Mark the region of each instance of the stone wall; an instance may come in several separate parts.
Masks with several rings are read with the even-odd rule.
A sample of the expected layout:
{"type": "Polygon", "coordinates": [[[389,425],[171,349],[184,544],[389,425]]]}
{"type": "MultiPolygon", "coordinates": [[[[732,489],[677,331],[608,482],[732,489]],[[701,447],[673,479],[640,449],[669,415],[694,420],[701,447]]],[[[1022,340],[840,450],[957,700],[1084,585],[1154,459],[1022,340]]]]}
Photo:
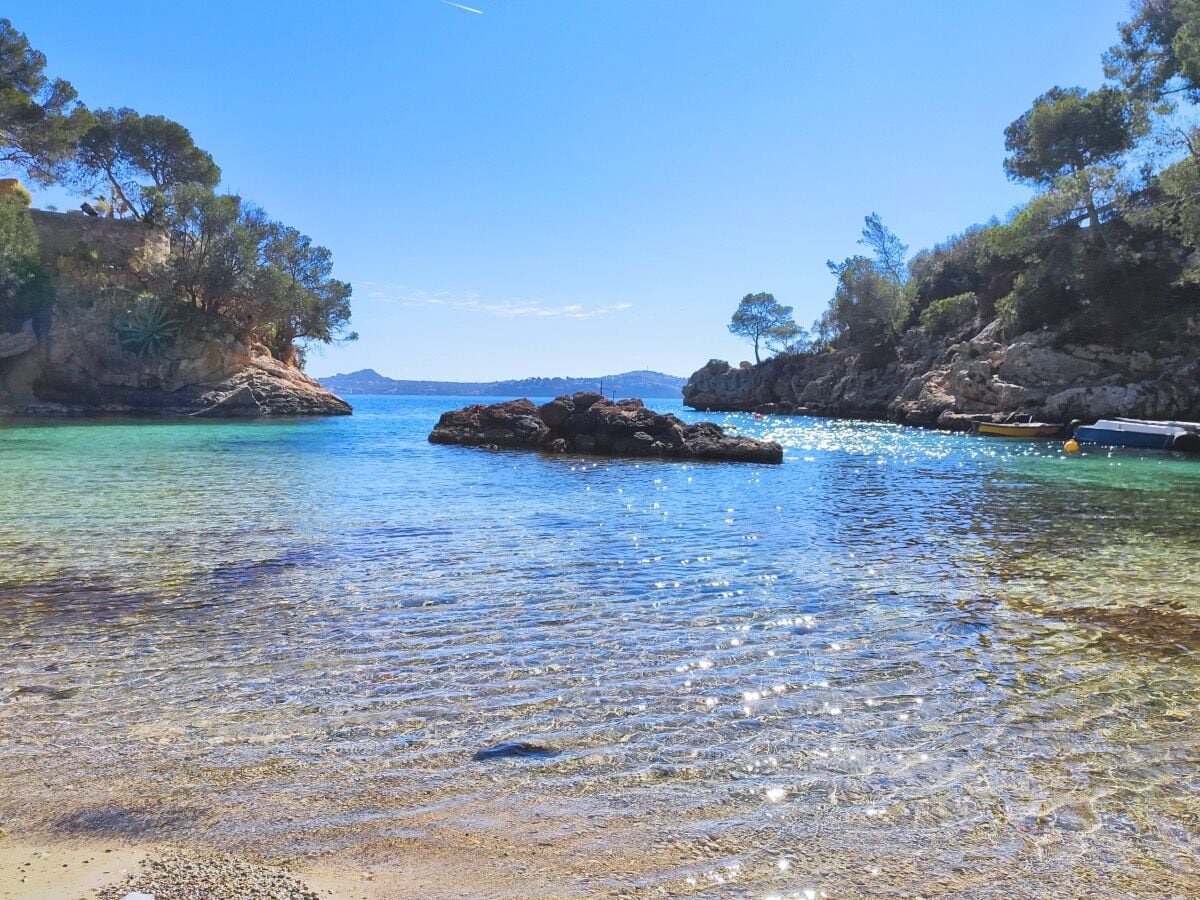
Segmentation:
{"type": "Polygon", "coordinates": [[[82,244],[99,255],[100,262],[107,265],[125,266],[135,254],[143,253],[147,262],[164,262],[169,252],[169,237],[162,230],[151,228],[138,221],[130,219],[113,219],[89,216],[81,212],[55,212],[33,209],[30,213],[39,237],[41,255],[44,263],[52,269],[60,256],[70,253],[82,244]]]}

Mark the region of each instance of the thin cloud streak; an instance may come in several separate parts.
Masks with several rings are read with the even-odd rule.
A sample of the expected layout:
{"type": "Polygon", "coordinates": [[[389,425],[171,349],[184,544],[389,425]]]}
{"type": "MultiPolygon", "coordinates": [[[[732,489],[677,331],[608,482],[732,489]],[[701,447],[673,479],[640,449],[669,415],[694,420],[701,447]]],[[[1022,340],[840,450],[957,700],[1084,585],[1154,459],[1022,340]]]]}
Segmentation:
{"type": "Polygon", "coordinates": [[[408,307],[440,307],[512,319],[523,318],[553,318],[592,319],[631,309],[633,304],[626,302],[620,302],[598,306],[587,306],[580,304],[548,305],[539,299],[484,301],[478,294],[472,293],[457,295],[447,292],[407,291],[403,289],[392,290],[377,288],[368,292],[366,296],[372,300],[408,307]]]}
{"type": "Polygon", "coordinates": [[[446,5],[460,9],[478,15],[484,15],[483,11],[478,9],[466,6],[455,2],[451,2],[451,0],[440,0],[446,5]]]}

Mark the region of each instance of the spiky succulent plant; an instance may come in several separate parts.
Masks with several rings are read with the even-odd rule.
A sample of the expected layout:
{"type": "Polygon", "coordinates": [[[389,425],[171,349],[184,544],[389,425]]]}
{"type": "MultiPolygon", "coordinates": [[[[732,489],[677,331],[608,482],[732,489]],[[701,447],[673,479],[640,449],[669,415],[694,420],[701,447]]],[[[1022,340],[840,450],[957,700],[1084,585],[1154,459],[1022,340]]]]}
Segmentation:
{"type": "Polygon", "coordinates": [[[179,323],[167,305],[153,298],[140,297],[127,311],[115,326],[120,344],[126,350],[144,356],[154,356],[160,354],[173,342],[179,331],[179,323]]]}

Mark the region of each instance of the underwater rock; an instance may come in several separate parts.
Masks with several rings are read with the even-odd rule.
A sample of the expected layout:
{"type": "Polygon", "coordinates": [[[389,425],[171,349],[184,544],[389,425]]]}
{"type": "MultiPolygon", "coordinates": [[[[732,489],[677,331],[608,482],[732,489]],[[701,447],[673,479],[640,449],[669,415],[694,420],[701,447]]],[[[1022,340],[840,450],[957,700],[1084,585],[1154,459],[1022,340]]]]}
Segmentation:
{"type": "Polygon", "coordinates": [[[559,755],[560,751],[552,747],[521,741],[503,742],[492,747],[477,751],[471,758],[475,761],[487,761],[515,757],[551,758],[559,755]]]}

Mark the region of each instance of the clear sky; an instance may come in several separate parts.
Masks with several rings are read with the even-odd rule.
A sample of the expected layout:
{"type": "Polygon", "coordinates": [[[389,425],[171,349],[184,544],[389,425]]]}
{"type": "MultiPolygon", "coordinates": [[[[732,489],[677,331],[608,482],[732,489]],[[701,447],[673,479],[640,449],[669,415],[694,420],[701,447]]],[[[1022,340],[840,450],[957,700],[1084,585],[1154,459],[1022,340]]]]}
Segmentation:
{"type": "Polygon", "coordinates": [[[308,369],[317,376],[371,367],[393,377],[480,380],[540,375],[596,375],[646,367],[685,376],[711,358],[745,359],[750,349],[725,330],[733,308],[745,292],[771,291],[807,325],[823,310],[834,285],[824,261],[853,254],[865,214],[875,211],[914,251],[1012,207],[1030,195],[1003,177],[1003,128],[1053,84],[1095,86],[1102,78],[1100,56],[1129,12],[1126,0],[772,2],[761,0],[463,0],[482,15],[435,0],[163,3],[8,0],[4,13],[48,57],[50,72],[70,79],[90,106],[126,106],[180,120],[223,167],[224,184],[333,249],[338,276],[353,283],[357,343],[312,352],[308,369]]]}

